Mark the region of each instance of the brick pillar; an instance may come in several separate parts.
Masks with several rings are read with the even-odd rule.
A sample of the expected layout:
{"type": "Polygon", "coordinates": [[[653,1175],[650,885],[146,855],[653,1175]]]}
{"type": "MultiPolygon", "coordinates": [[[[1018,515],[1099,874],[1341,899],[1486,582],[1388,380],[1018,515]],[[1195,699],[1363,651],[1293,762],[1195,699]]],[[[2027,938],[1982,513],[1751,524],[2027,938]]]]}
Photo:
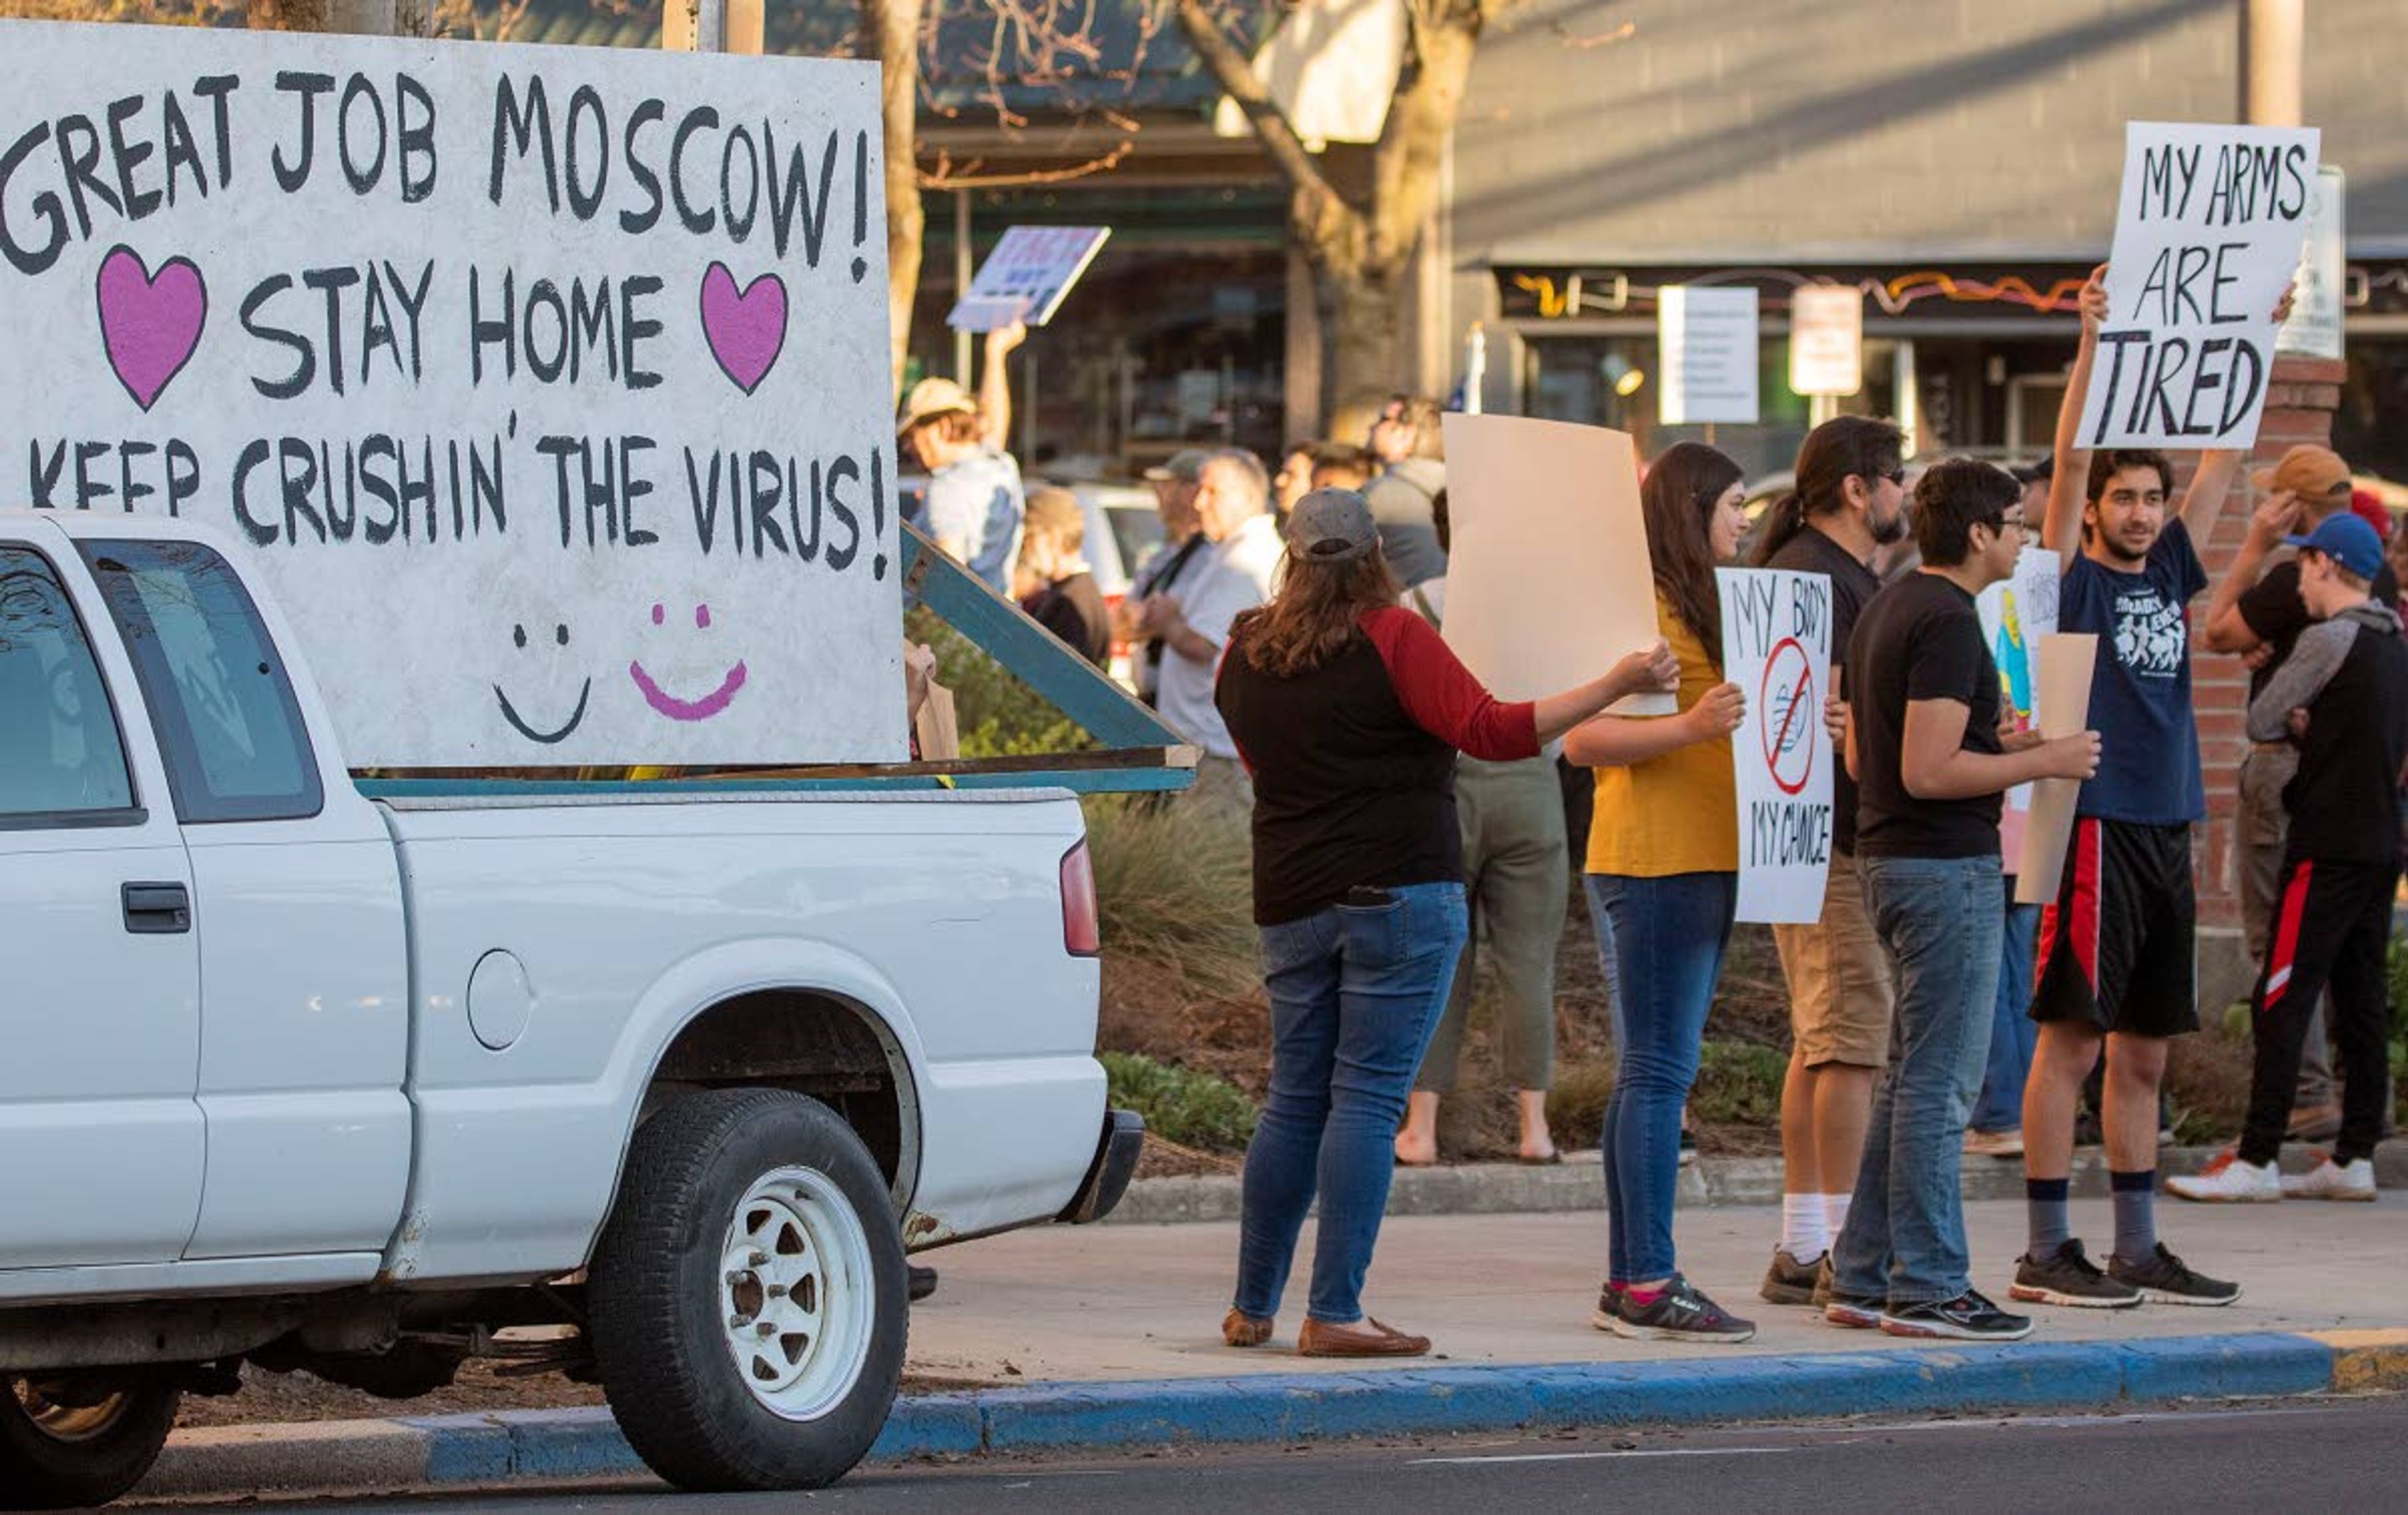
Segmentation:
{"type": "MultiPolygon", "coordinates": [[[[2241,929],[2234,823],[2239,764],[2245,750],[2246,671],[2239,659],[2209,652],[2194,644],[2194,690],[2209,816],[2196,862],[2200,926],[2200,966],[2201,1010],[2208,1014],[2248,993],[2257,966],[2248,962],[2241,929]]],[[[2251,467],[2269,465],[2292,446],[2306,443],[2329,445],[2346,370],[2343,362],[2286,356],[2276,360],[2251,467]]],[[[2244,537],[2256,493],[2244,474],[2200,538],[2200,556],[2213,580],[2221,580],[2244,537]]],[[[2194,611],[2204,611],[2204,595],[2194,611]]]]}

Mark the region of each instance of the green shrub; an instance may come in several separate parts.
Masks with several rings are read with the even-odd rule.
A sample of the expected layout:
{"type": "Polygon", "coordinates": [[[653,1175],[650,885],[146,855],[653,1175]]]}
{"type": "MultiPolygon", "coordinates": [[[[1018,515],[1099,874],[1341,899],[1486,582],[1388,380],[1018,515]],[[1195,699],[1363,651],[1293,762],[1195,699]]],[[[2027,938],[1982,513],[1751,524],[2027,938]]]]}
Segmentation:
{"type": "Polygon", "coordinates": [[[1700,1070],[1691,1094],[1690,1110],[1698,1121],[1721,1124],[1777,1125],[1788,1058],[1783,1050],[1758,1044],[1711,1039],[1703,1044],[1700,1070]]]}
{"type": "Polygon", "coordinates": [[[1049,754],[1090,749],[1097,745],[1082,728],[926,607],[920,606],[907,614],[906,634],[909,640],[928,644],[938,656],[937,681],[953,693],[963,758],[978,758],[1049,754]]]}
{"type": "Polygon", "coordinates": [[[1140,1054],[1107,1051],[1098,1055],[1109,1076],[1111,1105],[1136,1111],[1144,1119],[1149,1132],[1182,1146],[1215,1152],[1241,1151],[1254,1134],[1258,1113],[1247,1096],[1232,1083],[1214,1076],[1165,1064],[1140,1054]]]}
{"type": "Polygon", "coordinates": [[[1090,849],[1106,956],[1146,959],[1178,970],[1192,989],[1208,995],[1244,995],[1260,985],[1258,957],[1251,908],[1251,846],[1241,820],[1178,796],[1144,798],[1108,795],[1090,797],[1086,807],[1090,849]]]}
{"type": "Polygon", "coordinates": [[[1559,1147],[1593,1145],[1602,1126],[1605,1108],[1612,1095],[1616,1066],[1610,1055],[1587,1059],[1559,1061],[1555,1070],[1555,1080],[1547,1097],[1547,1120],[1559,1147]]]}

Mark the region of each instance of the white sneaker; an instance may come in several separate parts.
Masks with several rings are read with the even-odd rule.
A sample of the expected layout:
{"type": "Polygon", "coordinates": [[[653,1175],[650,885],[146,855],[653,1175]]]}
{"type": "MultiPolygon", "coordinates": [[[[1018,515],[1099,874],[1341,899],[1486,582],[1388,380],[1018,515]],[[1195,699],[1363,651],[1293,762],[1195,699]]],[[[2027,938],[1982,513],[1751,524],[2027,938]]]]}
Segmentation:
{"type": "Polygon", "coordinates": [[[2377,1192],[2372,1160],[2362,1158],[2344,1165],[2334,1161],[2330,1154],[2320,1154],[2315,1165],[2303,1174],[2282,1176],[2279,1183],[2285,1198],[2317,1199],[2354,1202],[2373,1202],[2377,1192]]]}
{"type": "Polygon", "coordinates": [[[2003,1160],[2020,1158],[2026,1152],[2020,1128],[1992,1132],[1969,1128],[1963,1141],[1963,1153],[1970,1156],[1985,1156],[2003,1160]]]}
{"type": "Polygon", "coordinates": [[[2274,1165],[2254,1165],[2239,1159],[2236,1152],[2220,1153],[2199,1175],[2169,1179],[2166,1184],[2168,1192],[2186,1200],[2229,1203],[2278,1203],[2286,1193],[2274,1165]]]}

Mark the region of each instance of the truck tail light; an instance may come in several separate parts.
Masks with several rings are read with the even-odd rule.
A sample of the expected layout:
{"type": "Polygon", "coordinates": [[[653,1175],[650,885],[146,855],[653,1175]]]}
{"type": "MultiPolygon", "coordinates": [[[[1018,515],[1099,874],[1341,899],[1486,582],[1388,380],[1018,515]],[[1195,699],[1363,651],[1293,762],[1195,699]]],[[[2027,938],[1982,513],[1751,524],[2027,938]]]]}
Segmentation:
{"type": "Polygon", "coordinates": [[[1100,956],[1100,923],[1092,865],[1087,843],[1083,839],[1064,855],[1059,865],[1065,949],[1072,956],[1092,957],[1100,956]]]}

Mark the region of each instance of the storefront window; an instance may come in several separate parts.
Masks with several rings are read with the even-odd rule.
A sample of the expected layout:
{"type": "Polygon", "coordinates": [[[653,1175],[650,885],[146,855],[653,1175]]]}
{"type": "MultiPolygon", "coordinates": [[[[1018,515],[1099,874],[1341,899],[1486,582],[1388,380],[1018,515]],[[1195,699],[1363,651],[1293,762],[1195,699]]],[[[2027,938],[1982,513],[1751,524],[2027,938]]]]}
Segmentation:
{"type": "MultiPolygon", "coordinates": [[[[1759,419],[1755,424],[1658,425],[1657,344],[1653,332],[1599,336],[1542,336],[1526,344],[1526,407],[1530,415],[1612,427],[1632,433],[1641,458],[1652,457],[1683,439],[1707,442],[1733,457],[1755,481],[1788,470],[1815,416],[1813,402],[1789,390],[1786,334],[1766,335],[1759,343],[1759,419]]],[[[1833,413],[1897,415],[1896,343],[1870,338],[1865,342],[1865,382],[1856,394],[1836,399],[1833,413]]]]}

